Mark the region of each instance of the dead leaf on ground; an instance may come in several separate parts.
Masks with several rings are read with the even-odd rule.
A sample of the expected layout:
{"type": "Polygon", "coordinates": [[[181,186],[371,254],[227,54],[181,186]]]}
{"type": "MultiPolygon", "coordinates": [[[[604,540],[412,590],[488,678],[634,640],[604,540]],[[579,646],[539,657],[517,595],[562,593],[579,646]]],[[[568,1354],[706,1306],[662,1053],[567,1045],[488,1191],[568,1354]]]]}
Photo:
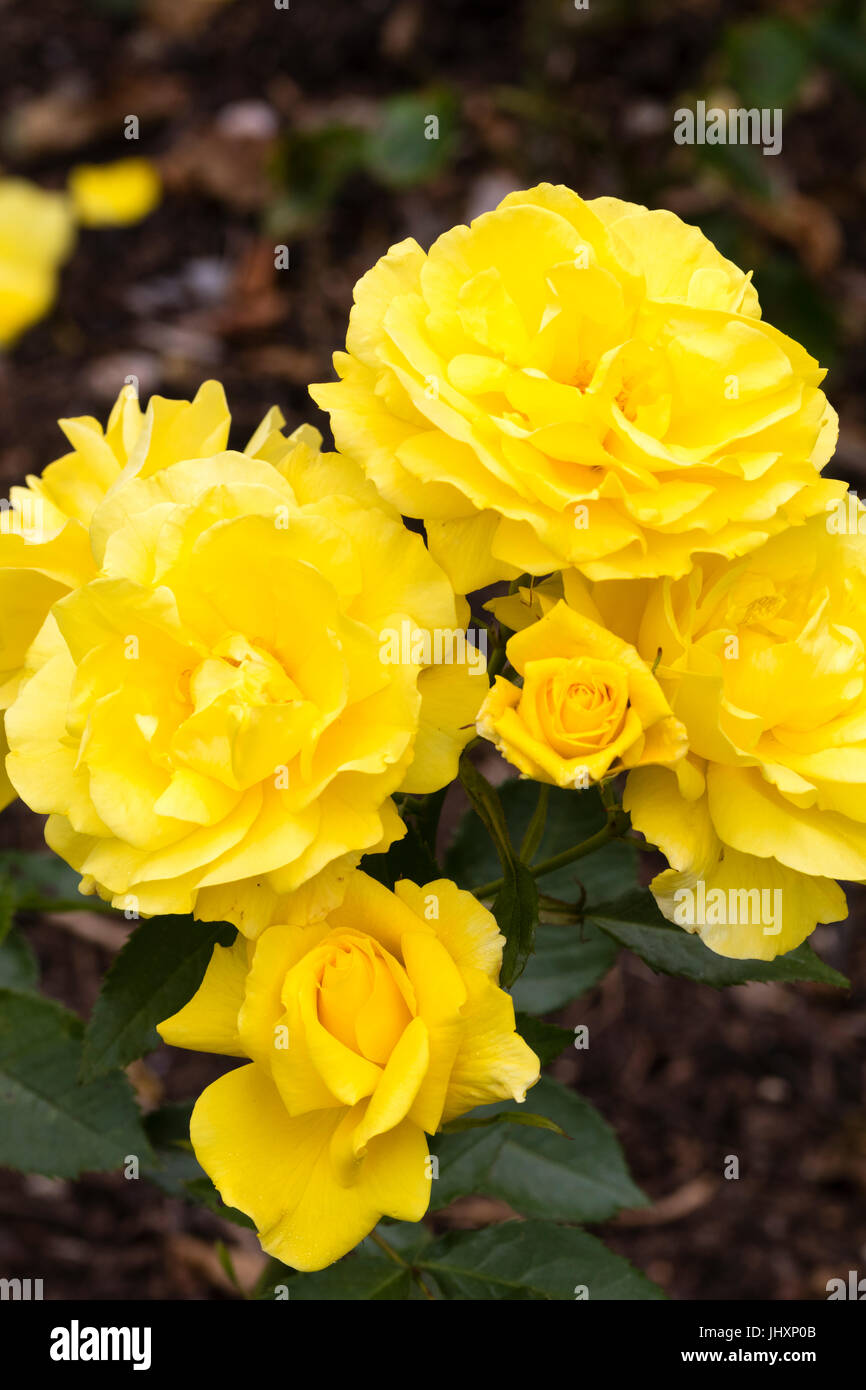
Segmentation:
{"type": "MultiPolygon", "coordinates": [[[[66,78],[41,96],[22,103],[11,112],[3,127],[2,140],[4,149],[16,158],[29,159],[56,152],[76,150],[103,134],[116,133],[119,142],[124,142],[126,117],[133,114],[138,118],[139,130],[148,123],[162,122],[181,113],[189,103],[187,84],[177,75],[150,70],[125,74],[105,92],[97,92],[81,74],[66,78]]],[[[137,141],[129,140],[128,154],[137,153],[137,141]]]]}

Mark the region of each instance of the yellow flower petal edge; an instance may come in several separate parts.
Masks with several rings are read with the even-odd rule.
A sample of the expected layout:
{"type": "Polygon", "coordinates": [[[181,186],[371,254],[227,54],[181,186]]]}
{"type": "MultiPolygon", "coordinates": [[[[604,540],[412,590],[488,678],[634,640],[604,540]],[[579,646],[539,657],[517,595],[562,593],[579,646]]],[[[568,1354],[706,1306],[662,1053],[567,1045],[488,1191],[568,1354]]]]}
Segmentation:
{"type": "Polygon", "coordinates": [[[775,537],[740,561],[706,561],[685,579],[657,581],[625,598],[621,586],[595,585],[591,598],[613,626],[633,627],[638,613],[638,648],[645,657],[662,651],[656,675],[676,717],[687,727],[689,758],[675,770],[643,769],[630,773],[623,802],[636,828],[662,849],[672,866],[651,885],[665,916],[700,933],[713,949],[730,956],[769,959],[796,946],[819,924],[847,916],[844,892],[834,880],[866,881],[866,510],[853,500],[853,526],[839,529],[837,509],[775,537]]]}
{"type": "Polygon", "coordinates": [[[471,895],[444,878],[421,886],[405,879],[391,892],[358,870],[346,875],[342,893],[327,914],[310,923],[298,912],[292,921],[271,925],[253,942],[239,935],[232,948],[216,947],[201,987],[184,1009],[158,1026],[167,1043],[252,1059],[209,1086],[195,1105],[190,1134],[197,1157],[226,1202],[253,1218],[265,1251],[303,1272],[320,1269],[354,1248],[383,1216],[418,1222],[429,1205],[432,1168],[425,1135],[473,1107],[509,1098],[520,1101],[539,1076],[539,1060],[516,1032],[512,1000],[498,985],[503,943],[493,916],[471,895]]]}
{"type": "Polygon", "coordinates": [[[14,507],[42,509],[35,531],[0,537],[0,583],[17,595],[0,630],[10,782],[30,808],[48,815],[47,843],[82,873],[82,888],[142,914],[195,911],[206,918],[229,916],[253,934],[280,915],[282,903],[323,871],[338,874],[405,833],[391,794],[432,791],[451,781],[487,686],[484,659],[464,638],[468,609],[423,545],[350,461],[321,452],[318,432],[304,426],[286,439],[279,411],[270,412],[243,452],[226,449],[230,419],[221,386],[208,382],[192,403],[154,398],[143,413],[129,390],[122,392],[105,434],[93,419],[63,422],[74,450],[13,495],[14,507]]]}
{"type": "Polygon", "coordinates": [[[625,800],[634,824],[663,851],[671,866],[655,877],[650,886],[659,908],[670,921],[700,935],[705,944],[718,954],[737,959],[771,960],[796,948],[811,934],[817,924],[841,921],[848,915],[844,892],[830,877],[805,875],[775,859],[730,849],[716,834],[705,797],[692,802],[683,796],[674,774],[661,767],[643,769],[630,775],[625,800]]]}
{"type": "Polygon", "coordinates": [[[593,580],[685,575],[702,552],[734,559],[843,494],[845,485],[819,477],[835,446],[838,420],[819,387],[824,372],[802,347],[764,322],[750,278],[719,254],[701,232],[670,213],[605,198],[586,202],[566,187],[544,184],[508,195],[496,209],[439,237],[426,254],[412,239],[397,244],[358,283],[344,352],[333,359],[340,381],[311,386],[312,398],[330,414],[335,440],[404,514],[424,519],[431,549],[462,593],[507,578],[577,567],[593,580]]]}
{"type": "Polygon", "coordinates": [[[507,643],[507,657],[523,682],[521,686],[499,676],[479,713],[475,726],[525,777],[562,787],[579,788],[626,769],[653,763],[672,763],[683,757],[687,749],[686,730],[673,713],[649,666],[630,645],[560,599],[536,621],[513,635],[507,643]]]}

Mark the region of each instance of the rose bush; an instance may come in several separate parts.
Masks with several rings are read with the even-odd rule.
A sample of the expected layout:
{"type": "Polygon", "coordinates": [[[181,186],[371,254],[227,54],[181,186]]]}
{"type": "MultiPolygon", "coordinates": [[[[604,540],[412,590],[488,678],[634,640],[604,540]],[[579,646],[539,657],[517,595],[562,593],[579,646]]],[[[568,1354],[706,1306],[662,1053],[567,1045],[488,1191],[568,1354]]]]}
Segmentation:
{"type": "MultiPolygon", "coordinates": [[[[359,284],[338,383],[310,388],[331,416],[340,454],[303,425],[287,438],[273,409],[242,451],[228,449],[230,418],[221,386],[207,382],[192,403],[121,395],[105,430],[90,418],[62,422],[72,450],[14,492],[0,527],[0,708],[6,708],[8,791],[48,817],[47,842],[82,875],[80,887],[139,921],[108,973],[87,1028],[34,990],[17,937],[2,938],[15,912],[68,908],[44,862],[1,863],[0,1002],[0,1160],[55,1177],[136,1159],[163,1188],[254,1226],[274,1259],[252,1296],[350,1297],[655,1298],[660,1291],[583,1230],[642,1200],[608,1125],[572,1088],[546,1077],[519,1110],[540,1069],[582,1039],[548,1018],[598,984],[623,948],[663,972],[717,986],[763,980],[847,983],[803,943],[816,924],[845,917],[841,880],[866,878],[866,509],[822,474],[837,429],[814,360],[762,320],[751,280],[675,216],[543,185],[440,237],[426,256],[412,241],[393,248],[359,284]],[[171,1106],[139,1122],[122,1069],[154,1048],[157,1027],[167,1043],[247,1060],[205,1089],[187,1127],[171,1106]],[[424,1213],[476,1192],[524,1218],[475,1232],[417,1230],[424,1213]],[[491,660],[467,639],[468,589],[508,579],[488,600],[491,660]],[[625,837],[632,824],[670,865],[643,890],[625,837]],[[469,751],[475,729],[521,776],[469,751]],[[382,1216],[389,1221],[345,1266],[319,1274],[365,1239],[382,1216]]],[[[97,221],[108,188],[82,182],[97,221]]]]}

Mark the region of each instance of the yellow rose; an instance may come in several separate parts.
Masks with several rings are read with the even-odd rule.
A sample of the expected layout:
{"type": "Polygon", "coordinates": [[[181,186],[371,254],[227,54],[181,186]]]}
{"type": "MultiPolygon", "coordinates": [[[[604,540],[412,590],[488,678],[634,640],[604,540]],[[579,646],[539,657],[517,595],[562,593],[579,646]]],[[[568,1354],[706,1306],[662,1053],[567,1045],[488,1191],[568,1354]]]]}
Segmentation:
{"type": "MultiPolygon", "coordinates": [[[[89,527],[95,509],[135,455],[134,467],[153,473],[182,456],[197,457],[225,449],[231,420],[222,387],[214,381],[203,385],[192,403],[153,397],[145,414],[131,385],[122,388],[104,433],[100,424],[88,416],[59,422],[72,450],[48,466],[40,477],[29,477],[26,487],[13,487],[0,515],[0,709],[5,710],[15,697],[22,678],[26,654],[55,600],[97,576],[97,569],[90,546],[89,527]]],[[[16,795],[3,769],[0,804],[4,805],[16,795]]],[[[0,740],[0,755],[5,759],[5,733],[0,740]]]]}
{"type": "Polygon", "coordinates": [[[231,950],[217,946],[201,988],[188,1005],[158,1028],[168,1044],[252,1059],[208,1087],[192,1111],[191,1138],[197,1157],[226,1201],[254,1219],[264,1249],[299,1270],[321,1269],[353,1248],[384,1215],[419,1222],[429,1203],[430,1171],[425,1134],[475,1106],[508,1098],[522,1101],[539,1074],[538,1059],[516,1032],[511,998],[498,988],[503,942],[491,913],[444,878],[422,887],[403,879],[392,893],[359,871],[348,875],[342,900],[323,920],[271,926],[253,943],[239,936],[231,950]]]}
{"type": "Polygon", "coordinates": [[[126,225],[134,223],[145,217],[158,205],[161,195],[161,182],[158,171],[151,161],[143,158],[131,158],[104,165],[77,165],[70,174],[68,184],[76,216],[81,224],[87,227],[126,225]]]}
{"type": "MultiPolygon", "coordinates": [[[[423,545],[347,459],[319,452],[319,435],[304,426],[286,440],[272,411],[242,454],[225,450],[223,396],[217,387],[208,411],[179,402],[153,403],[140,433],[130,424],[128,466],[94,507],[85,533],[97,573],[55,601],[27,653],[25,673],[6,718],[9,780],[30,808],[48,814],[47,843],[84,875],[82,887],[144,914],[196,912],[201,918],[232,918],[252,934],[272,919],[280,898],[350,855],[384,847],[404,833],[390,794],[433,791],[451,781],[482,697],[476,661],[449,661],[469,613],[423,545]],[[427,640],[392,655],[392,634],[407,629],[427,640]]],[[[111,476],[119,462],[91,421],[78,429],[76,443],[111,476]]]]}
{"type": "Polygon", "coordinates": [[[699,932],[711,949],[732,957],[770,959],[799,945],[818,923],[843,919],[847,914],[845,895],[834,879],[866,880],[866,534],[866,510],[854,503],[850,533],[835,534],[832,519],[816,518],[775,538],[740,562],[711,561],[680,581],[658,581],[644,589],[638,606],[600,584],[592,595],[612,623],[639,615],[639,648],[645,657],[663,651],[656,675],[688,732],[691,754],[674,770],[642,769],[629,775],[624,803],[636,828],[662,849],[672,867],[655,878],[651,888],[666,917],[699,932]]]}
{"type": "Polygon", "coordinates": [[[463,593],[504,578],[577,566],[592,579],[685,574],[699,551],[734,557],[755,548],[770,535],[817,512],[844,487],[817,477],[834,450],[838,422],[819,387],[824,372],[800,346],[763,322],[751,280],[676,215],[605,198],[585,202],[565,186],[544,185],[508,195],[497,209],[440,236],[426,255],[411,238],[395,246],[357,284],[345,354],[335,355],[340,382],[311,387],[314,400],[329,412],[338,448],[361,463],[380,491],[406,515],[424,518],[431,550],[463,593]]]}
{"type": "Polygon", "coordinates": [[[506,655],[523,682],[521,687],[499,676],[478,715],[477,728],[526,777],[563,787],[584,787],[606,775],[650,763],[675,761],[686,752],[686,736],[649,668],[634,648],[587,616],[559,601],[534,623],[509,638],[506,655]]]}
{"type": "Polygon", "coordinates": [[[0,347],[9,347],[23,331],[45,315],[56,296],[58,269],[70,252],[75,237],[74,220],[69,202],[65,195],[44,191],[23,179],[0,179],[0,347]]]}

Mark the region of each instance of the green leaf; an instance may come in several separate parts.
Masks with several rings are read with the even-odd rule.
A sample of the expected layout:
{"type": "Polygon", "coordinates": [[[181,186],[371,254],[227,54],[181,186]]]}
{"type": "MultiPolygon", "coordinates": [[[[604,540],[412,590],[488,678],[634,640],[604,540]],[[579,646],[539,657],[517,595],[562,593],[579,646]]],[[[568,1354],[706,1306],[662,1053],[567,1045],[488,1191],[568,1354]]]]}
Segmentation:
{"type": "Polygon", "coordinates": [[[194,1195],[187,1190],[186,1183],[206,1177],[193,1152],[189,1137],[189,1126],[192,1102],[168,1103],[144,1117],[143,1123],[151,1148],[152,1158],[141,1169],[142,1175],[170,1196],[194,1200],[194,1195]]]}
{"type": "Polygon", "coordinates": [[[421,886],[442,876],[439,867],[415,827],[407,820],[407,834],[392,845],[386,853],[365,856],[361,866],[366,873],[391,890],[399,879],[407,877],[421,886]]]}
{"type": "MultiPolygon", "coordinates": [[[[564,1049],[574,1042],[574,1033],[569,1030],[533,1017],[527,1013],[518,1012],[515,1019],[517,1031],[539,1058],[542,1068],[561,1055],[564,1049]]],[[[518,984],[523,984],[524,976],[518,984]]]]}
{"type": "Polygon", "coordinates": [[[501,985],[506,989],[520,976],[533,951],[538,914],[538,891],[535,881],[524,864],[515,860],[509,869],[504,870],[506,881],[490,907],[505,940],[500,978],[501,985]]]}
{"type": "Polygon", "coordinates": [[[528,1301],[533,1300],[572,1301],[581,1296],[591,1299],[630,1301],[665,1298],[664,1293],[624,1259],[607,1249],[600,1241],[582,1231],[542,1221],[510,1221],[475,1231],[455,1231],[443,1236],[420,1254],[415,1266],[435,1279],[437,1285],[447,1299],[528,1301]]]}
{"type": "Polygon", "coordinates": [[[217,1240],[215,1244],[215,1249],[219,1263],[227,1277],[234,1287],[240,1292],[242,1291],[234,1266],[230,1252],[222,1240],[217,1240]]]}
{"type": "Polygon", "coordinates": [[[434,90],[392,97],[383,102],[379,127],[367,136],[364,149],[365,162],[369,171],[390,187],[405,188],[421,183],[435,176],[447,165],[453,148],[456,119],[456,102],[452,93],[445,87],[434,90]]]}
{"type": "Polygon", "coordinates": [[[149,1148],[126,1077],[118,1072],[83,1085],[77,1083],[83,1030],[80,1020],[53,1001],[40,996],[0,989],[0,1164],[53,1177],[76,1177],[81,1171],[119,1169],[127,1155],[136,1154],[141,1161],[149,1156],[149,1148]]]}
{"type": "MultiPolygon", "coordinates": [[[[410,1264],[414,1264],[420,1251],[432,1242],[433,1235],[423,1221],[414,1223],[399,1221],[389,1218],[382,1218],[376,1231],[400,1257],[410,1264]]],[[[358,1248],[359,1252],[382,1257],[385,1253],[371,1234],[358,1248]]]]}
{"type": "Polygon", "coordinates": [[[4,941],[12,926],[18,902],[18,894],[15,883],[8,877],[0,878],[0,944],[4,941]]]}
{"type": "Polygon", "coordinates": [[[37,958],[31,947],[21,933],[13,930],[0,943],[0,988],[26,992],[37,988],[39,976],[39,967],[37,958]]]}
{"type": "Polygon", "coordinates": [[[458,1118],[444,1125],[441,1132],[445,1134],[459,1133],[475,1129],[511,1123],[549,1131],[566,1138],[569,1137],[562,1128],[546,1116],[520,1111],[514,1112],[508,1111],[496,1115],[478,1116],[471,1115],[458,1118]]]}
{"type": "Polygon", "coordinates": [[[431,1293],[449,1300],[573,1300],[577,1297],[624,1300],[664,1299],[664,1292],[621,1257],[584,1232],[541,1221],[509,1221],[480,1230],[455,1231],[434,1240],[425,1228],[407,1223],[380,1223],[379,1231],[403,1263],[399,1263],[369,1237],[351,1254],[319,1273],[299,1274],[276,1263],[258,1297],[271,1300],[277,1287],[283,1287],[290,1301],[403,1301],[424,1299],[426,1295],[411,1275],[416,1270],[431,1293]]]}
{"type": "Polygon", "coordinates": [[[505,939],[500,980],[506,989],[521,973],[532,951],[538,915],[538,891],[533,877],[514,851],[504,810],[497,794],[464,752],[460,760],[460,778],[477,815],[487,830],[496,850],[504,882],[493,903],[491,909],[505,939]]]}
{"type": "Polygon", "coordinates": [[[847,16],[842,6],[837,13],[819,14],[808,35],[816,58],[833,67],[861,98],[866,98],[866,23],[862,5],[854,4],[847,16]]]}
{"type": "Polygon", "coordinates": [[[87,906],[87,900],[78,894],[79,875],[53,854],[41,852],[3,851],[0,854],[0,942],[6,936],[17,913],[27,911],[33,912],[51,910],[65,901],[79,902],[83,911],[87,906]]]}
{"type": "Polygon", "coordinates": [[[769,199],[773,193],[773,184],[768,168],[771,158],[764,156],[760,147],[751,145],[726,143],[714,145],[708,144],[692,146],[695,162],[712,170],[716,181],[729,184],[736,190],[742,190],[758,198],[769,199]]]}
{"type": "Polygon", "coordinates": [[[155,1025],[174,1014],[192,997],[200,984],[216,943],[227,945],[234,939],[235,930],[225,924],[204,924],[182,915],[144,920],[126,942],[107,973],[86,1032],[81,1078],[89,1079],[144,1055],[161,1045],[155,1025]]]}
{"type": "Polygon", "coordinates": [[[800,342],[826,367],[832,365],[839,355],[840,328],[835,307],[794,255],[787,253],[781,248],[774,248],[772,255],[767,256],[760,265],[756,265],[754,283],[769,321],[800,342]]]}
{"type": "Polygon", "coordinates": [[[803,33],[791,23],[780,17],[769,16],[730,27],[726,39],[730,80],[746,108],[784,108],[794,101],[810,66],[809,45],[803,33]]]}
{"type": "Polygon", "coordinates": [[[596,985],[607,973],[616,960],[618,949],[614,941],[588,922],[578,925],[540,925],[536,932],[534,953],[512,991],[515,1007],[525,1013],[540,1014],[551,1012],[578,998],[596,985]]]}
{"type": "Polygon", "coordinates": [[[236,1225],[251,1230],[256,1230],[255,1222],[243,1212],[224,1203],[210,1178],[205,1175],[183,1182],[184,1195],[196,1203],[205,1207],[215,1215],[236,1225]]]}
{"type": "Polygon", "coordinates": [[[410,1268],[402,1266],[382,1255],[359,1254],[348,1256],[320,1272],[298,1275],[290,1270],[284,1270],[282,1279],[276,1277],[270,1285],[271,1292],[263,1296],[272,1298],[274,1288],[281,1283],[287,1286],[290,1301],[382,1301],[405,1300],[409,1298],[412,1281],[410,1268]]]}
{"type": "Polygon", "coordinates": [[[78,889],[80,874],[71,868],[54,854],[42,851],[30,852],[15,851],[0,851],[0,877],[10,880],[16,887],[19,910],[34,910],[51,905],[51,898],[79,900],[83,911],[88,907],[88,899],[80,895],[78,889]]]}
{"type": "Polygon", "coordinates": [[[315,130],[290,132],[280,143],[272,163],[271,176],[281,191],[266,213],[266,231],[275,236],[290,236],[307,232],[326,213],[348,177],[362,166],[365,147],[365,133],[350,126],[334,123],[315,130]]]}
{"type": "MultiPolygon", "coordinates": [[[[432,1143],[439,1160],[439,1177],[433,1182],[432,1207],[437,1210],[461,1196],[478,1192],[503,1200],[521,1214],[577,1222],[606,1221],[619,1210],[646,1205],[646,1198],[632,1181],[615,1134],[594,1107],[573,1092],[549,1078],[544,1078],[530,1091],[532,1109],[554,1121],[569,1138],[535,1129],[504,1126],[436,1136],[432,1143]]],[[[513,1101],[478,1111],[481,1115],[514,1111],[513,1101]]]]}
{"type": "Polygon", "coordinates": [[[210,1179],[198,1163],[189,1139],[189,1124],[193,1106],[191,1102],[165,1104],[145,1118],[144,1127],[151,1145],[151,1156],[141,1171],[142,1175],[169,1195],[203,1206],[216,1215],[246,1229],[255,1229],[255,1223],[242,1212],[225,1204],[210,1179]]]}
{"type": "Polygon", "coordinates": [[[754,981],[798,982],[809,981],[849,988],[847,979],[820,959],[807,943],[771,961],[729,959],[712,952],[697,935],[668,922],[661,914],[648,890],[639,890],[612,903],[588,910],[588,918],[620,945],[633,950],[656,972],[683,977],[718,988],[754,981]]]}
{"type": "Polygon", "coordinates": [[[284,1286],[290,1299],[315,1300],[405,1300],[425,1296],[410,1275],[409,1266],[415,1263],[421,1250],[432,1243],[433,1236],[423,1223],[398,1222],[383,1218],[376,1230],[348,1255],[322,1272],[301,1274],[275,1260],[258,1287],[257,1297],[273,1299],[277,1287],[284,1286]],[[378,1234],[391,1248],[398,1259],[387,1253],[374,1237],[378,1234]]]}
{"type": "MultiPolygon", "coordinates": [[[[460,757],[459,776],[475,812],[490,836],[500,868],[503,872],[516,861],[517,856],[513,846],[509,828],[500,796],[474,765],[465,751],[460,757]]],[[[477,865],[474,880],[478,881],[477,865]]]]}

